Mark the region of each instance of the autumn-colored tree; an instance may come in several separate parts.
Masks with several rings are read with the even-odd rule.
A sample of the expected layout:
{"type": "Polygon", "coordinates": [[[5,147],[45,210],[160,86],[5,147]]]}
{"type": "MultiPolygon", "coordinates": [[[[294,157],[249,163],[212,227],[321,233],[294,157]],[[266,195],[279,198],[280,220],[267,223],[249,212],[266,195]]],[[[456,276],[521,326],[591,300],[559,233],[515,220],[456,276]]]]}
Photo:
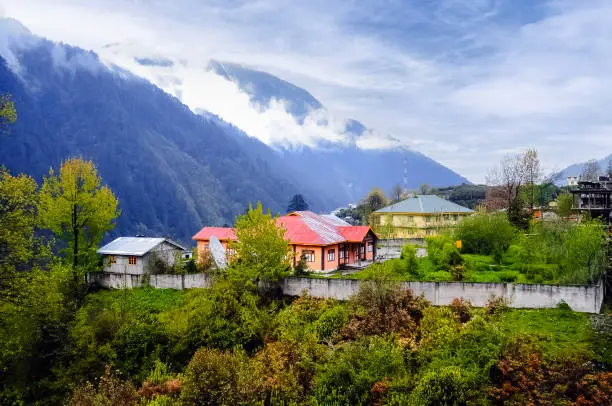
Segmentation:
{"type": "Polygon", "coordinates": [[[235,229],[237,243],[233,244],[236,250],[237,263],[243,272],[247,272],[252,279],[260,279],[268,281],[277,281],[288,274],[292,258],[288,242],[285,238],[285,229],[277,224],[277,216],[272,216],[270,212],[264,213],[260,202],[254,209],[251,205],[247,213],[236,218],[235,229]]]}
{"type": "Polygon", "coordinates": [[[62,163],[59,173],[51,169],[42,186],[40,200],[40,218],[42,227],[52,230],[55,235],[66,243],[65,255],[67,262],[72,264],[76,281],[79,269],[86,269],[94,265],[96,261],[95,252],[105,233],[115,227],[113,220],[119,216],[118,201],[108,186],[102,185],[102,179],[98,174],[93,162],[83,160],[79,158],[71,158],[62,163]]]}

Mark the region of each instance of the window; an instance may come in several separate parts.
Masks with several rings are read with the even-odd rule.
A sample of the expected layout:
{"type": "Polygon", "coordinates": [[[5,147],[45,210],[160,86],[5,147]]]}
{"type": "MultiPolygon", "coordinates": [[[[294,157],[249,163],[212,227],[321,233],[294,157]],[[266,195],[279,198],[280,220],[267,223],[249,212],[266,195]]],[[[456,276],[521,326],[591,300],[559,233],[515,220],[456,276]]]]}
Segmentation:
{"type": "Polygon", "coordinates": [[[136,265],[137,263],[137,257],[135,256],[129,256],[128,261],[129,265],[136,265]]]}
{"type": "Polygon", "coordinates": [[[430,222],[431,218],[428,216],[425,217],[425,222],[428,223],[430,222]]]}
{"type": "Polygon", "coordinates": [[[339,259],[344,259],[345,255],[345,254],[344,250],[340,249],[342,250],[339,250],[339,259]]]}
{"type": "Polygon", "coordinates": [[[110,264],[116,264],[117,262],[116,256],[112,255],[114,256],[110,256],[109,259],[110,264]]]}
{"type": "Polygon", "coordinates": [[[315,262],[315,252],[312,250],[306,250],[302,251],[305,256],[306,260],[306,262],[315,262]]]}
{"type": "Polygon", "coordinates": [[[330,261],[334,261],[335,259],[335,249],[329,249],[327,253],[327,260],[330,261]]]}
{"type": "Polygon", "coordinates": [[[361,245],[360,250],[361,254],[365,254],[365,245],[361,245]]]}
{"type": "Polygon", "coordinates": [[[368,252],[373,252],[373,250],[374,244],[371,242],[366,243],[368,244],[368,252]]]}

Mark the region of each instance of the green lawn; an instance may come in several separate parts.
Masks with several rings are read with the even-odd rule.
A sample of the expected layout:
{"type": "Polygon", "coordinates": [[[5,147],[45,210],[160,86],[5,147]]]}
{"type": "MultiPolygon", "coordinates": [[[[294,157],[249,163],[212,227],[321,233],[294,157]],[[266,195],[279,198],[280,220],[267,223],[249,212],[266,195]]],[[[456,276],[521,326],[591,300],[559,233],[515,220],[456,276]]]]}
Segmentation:
{"type": "MultiPolygon", "coordinates": [[[[557,284],[556,271],[559,267],[554,264],[525,265],[521,264],[496,264],[492,256],[469,254],[463,254],[465,271],[461,282],[496,283],[557,284]]],[[[402,281],[428,281],[437,282],[454,281],[453,276],[450,271],[437,269],[429,259],[425,257],[418,260],[418,268],[416,272],[408,272],[404,270],[403,259],[392,259],[379,264],[375,264],[363,270],[344,276],[339,273],[329,276],[333,278],[362,279],[370,279],[377,274],[384,273],[393,278],[402,281]]]]}

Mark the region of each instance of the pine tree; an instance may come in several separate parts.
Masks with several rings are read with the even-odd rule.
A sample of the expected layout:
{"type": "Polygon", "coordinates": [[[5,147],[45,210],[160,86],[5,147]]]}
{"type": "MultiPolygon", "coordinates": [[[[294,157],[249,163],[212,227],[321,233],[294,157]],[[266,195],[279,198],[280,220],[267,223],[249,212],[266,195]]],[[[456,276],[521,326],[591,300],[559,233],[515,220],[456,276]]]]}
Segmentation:
{"type": "Polygon", "coordinates": [[[295,194],[290,200],[287,208],[287,212],[289,213],[295,211],[305,211],[309,210],[309,205],[301,194],[295,194]]]}

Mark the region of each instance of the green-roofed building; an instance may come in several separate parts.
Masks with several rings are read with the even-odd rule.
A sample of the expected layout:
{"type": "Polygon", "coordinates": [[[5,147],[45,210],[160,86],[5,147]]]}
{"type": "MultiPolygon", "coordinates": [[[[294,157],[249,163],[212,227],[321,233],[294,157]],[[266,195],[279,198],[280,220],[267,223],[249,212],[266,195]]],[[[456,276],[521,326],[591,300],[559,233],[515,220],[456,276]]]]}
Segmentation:
{"type": "Polygon", "coordinates": [[[427,236],[437,235],[444,229],[453,228],[462,217],[470,215],[474,211],[434,195],[417,195],[383,208],[372,213],[370,220],[373,228],[380,238],[387,239],[421,239],[427,236]]]}

